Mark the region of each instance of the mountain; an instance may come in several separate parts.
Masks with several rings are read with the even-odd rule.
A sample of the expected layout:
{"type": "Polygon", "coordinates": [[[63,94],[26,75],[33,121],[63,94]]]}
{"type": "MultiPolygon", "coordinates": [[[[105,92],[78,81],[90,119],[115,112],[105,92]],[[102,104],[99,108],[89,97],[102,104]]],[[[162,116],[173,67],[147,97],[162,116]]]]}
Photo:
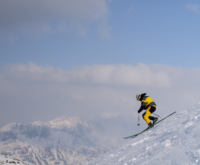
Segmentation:
{"type": "Polygon", "coordinates": [[[11,156],[34,164],[43,165],[51,165],[55,164],[64,165],[81,165],[105,153],[113,147],[111,145],[100,139],[98,134],[91,125],[87,122],[78,117],[63,117],[47,122],[39,122],[39,121],[27,124],[12,123],[0,129],[0,154],[7,156],[11,156]]]}
{"type": "Polygon", "coordinates": [[[128,140],[126,144],[86,164],[88,165],[105,165],[109,164],[114,165],[144,165],[148,164],[161,165],[195,165],[200,164],[200,140],[200,102],[199,104],[187,110],[177,113],[158,124],[150,130],[140,135],[135,138],[128,140]]]}
{"type": "Polygon", "coordinates": [[[0,164],[3,165],[10,165],[14,164],[23,165],[35,165],[27,162],[25,162],[15,158],[9,158],[2,155],[0,155],[0,164]]]}

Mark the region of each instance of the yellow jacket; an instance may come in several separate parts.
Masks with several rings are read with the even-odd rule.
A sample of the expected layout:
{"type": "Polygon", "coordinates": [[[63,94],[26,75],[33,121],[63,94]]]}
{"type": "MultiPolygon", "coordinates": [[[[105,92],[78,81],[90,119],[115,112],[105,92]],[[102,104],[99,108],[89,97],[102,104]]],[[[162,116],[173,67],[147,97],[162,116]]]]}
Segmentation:
{"type": "Polygon", "coordinates": [[[147,96],[146,97],[146,93],[142,94],[141,95],[141,100],[140,98],[141,104],[141,106],[139,110],[138,109],[139,114],[144,108],[145,110],[151,106],[157,107],[156,106],[156,105],[154,101],[151,97],[147,96]]]}

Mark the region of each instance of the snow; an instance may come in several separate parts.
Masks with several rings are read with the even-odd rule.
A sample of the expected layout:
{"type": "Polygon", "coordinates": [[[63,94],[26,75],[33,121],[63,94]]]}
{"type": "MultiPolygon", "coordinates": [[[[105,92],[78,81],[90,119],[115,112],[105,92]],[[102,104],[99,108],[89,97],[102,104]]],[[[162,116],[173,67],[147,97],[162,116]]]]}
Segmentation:
{"type": "Polygon", "coordinates": [[[31,123],[31,124],[35,126],[42,126],[46,124],[40,121],[36,121],[31,123]]]}
{"type": "MultiPolygon", "coordinates": [[[[75,127],[79,124],[87,128],[90,128],[89,124],[85,121],[83,120],[79,117],[67,117],[63,116],[63,117],[58,118],[51,121],[47,122],[36,121],[31,123],[30,124],[34,126],[45,126],[49,128],[57,128],[55,129],[70,128],[75,127]]],[[[12,123],[10,124],[9,124],[1,128],[0,131],[4,131],[4,132],[8,131],[12,129],[16,126],[21,125],[17,123],[12,123]]]]}
{"type": "Polygon", "coordinates": [[[1,128],[0,131],[5,131],[5,132],[10,130],[16,126],[17,125],[19,124],[16,123],[11,123],[1,128]]]}
{"type": "Polygon", "coordinates": [[[58,118],[47,123],[51,128],[54,128],[61,129],[65,127],[69,128],[71,127],[75,127],[79,124],[83,125],[81,126],[89,127],[86,121],[85,121],[81,119],[79,118],[81,117],[68,117],[62,116],[64,117],[58,118]]]}
{"type": "Polygon", "coordinates": [[[156,125],[150,130],[132,139],[127,140],[126,144],[110,152],[105,155],[94,160],[86,164],[89,165],[144,165],[148,164],[161,165],[200,165],[200,103],[197,105],[189,109],[173,115],[156,125]]]}

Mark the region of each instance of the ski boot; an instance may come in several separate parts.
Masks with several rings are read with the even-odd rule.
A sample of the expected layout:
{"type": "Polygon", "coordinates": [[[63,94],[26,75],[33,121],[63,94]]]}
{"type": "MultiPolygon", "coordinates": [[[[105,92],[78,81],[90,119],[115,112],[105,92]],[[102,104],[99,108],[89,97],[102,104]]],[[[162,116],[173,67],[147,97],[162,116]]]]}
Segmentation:
{"type": "Polygon", "coordinates": [[[153,125],[157,122],[158,118],[156,116],[153,121],[153,125]]]}
{"type": "Polygon", "coordinates": [[[150,122],[148,125],[147,129],[146,130],[150,129],[151,128],[155,126],[150,122]]]}

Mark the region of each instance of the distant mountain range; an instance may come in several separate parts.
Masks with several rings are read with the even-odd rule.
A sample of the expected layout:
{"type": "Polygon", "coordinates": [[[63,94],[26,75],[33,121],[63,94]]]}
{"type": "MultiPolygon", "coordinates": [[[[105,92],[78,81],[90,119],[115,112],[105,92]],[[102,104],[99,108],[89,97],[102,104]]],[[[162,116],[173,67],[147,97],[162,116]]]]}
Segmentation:
{"type": "Polygon", "coordinates": [[[78,117],[61,117],[49,122],[39,122],[39,121],[27,124],[23,124],[13,123],[6,126],[0,129],[0,154],[7,156],[11,156],[19,159],[25,161],[35,164],[42,165],[82,165],[91,160],[105,153],[110,150],[114,146],[108,141],[110,140],[105,141],[103,140],[91,124],[85,121],[78,117]]]}

